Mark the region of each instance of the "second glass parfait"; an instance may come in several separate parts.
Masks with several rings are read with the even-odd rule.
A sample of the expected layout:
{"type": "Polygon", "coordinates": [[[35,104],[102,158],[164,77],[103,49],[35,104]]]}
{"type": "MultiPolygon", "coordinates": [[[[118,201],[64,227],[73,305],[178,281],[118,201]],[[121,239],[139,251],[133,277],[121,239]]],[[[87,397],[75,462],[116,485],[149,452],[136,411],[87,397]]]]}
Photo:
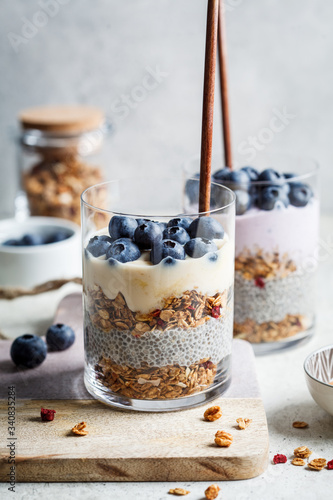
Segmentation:
{"type": "Polygon", "coordinates": [[[86,190],[82,196],[83,260],[85,349],[85,383],[88,390],[95,398],[116,407],[145,411],[164,411],[184,409],[202,404],[224,392],[229,385],[233,321],[233,303],[235,196],[230,190],[222,186],[214,185],[214,207],[207,213],[183,214],[184,198],[184,182],[180,179],[151,179],[122,180],[96,185],[86,190]],[[103,206],[98,204],[102,198],[103,206]]]}

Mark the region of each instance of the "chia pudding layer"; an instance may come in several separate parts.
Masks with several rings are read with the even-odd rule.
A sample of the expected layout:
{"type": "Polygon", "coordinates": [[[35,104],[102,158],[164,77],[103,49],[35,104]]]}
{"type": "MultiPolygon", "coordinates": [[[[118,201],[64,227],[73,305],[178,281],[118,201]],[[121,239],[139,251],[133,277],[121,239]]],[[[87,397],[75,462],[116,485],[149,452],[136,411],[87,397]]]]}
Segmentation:
{"type": "Polygon", "coordinates": [[[101,357],[109,358],[116,364],[138,369],[145,365],[151,368],[177,364],[187,366],[206,358],[216,365],[224,358],[231,354],[232,309],[229,302],[226,306],[225,314],[217,319],[211,317],[203,324],[193,328],[185,328],[179,327],[168,329],[162,332],[158,330],[148,331],[140,336],[133,335],[132,331],[112,329],[106,332],[92,324],[88,314],[86,321],[85,337],[87,362],[94,365],[100,361],[101,357]]]}

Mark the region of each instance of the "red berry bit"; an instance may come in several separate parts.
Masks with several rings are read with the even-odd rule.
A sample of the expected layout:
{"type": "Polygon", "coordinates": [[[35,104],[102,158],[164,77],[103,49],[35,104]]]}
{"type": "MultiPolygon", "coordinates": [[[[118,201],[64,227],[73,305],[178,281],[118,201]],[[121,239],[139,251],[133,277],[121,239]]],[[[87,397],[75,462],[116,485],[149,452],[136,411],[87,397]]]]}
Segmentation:
{"type": "Polygon", "coordinates": [[[256,286],[262,289],[263,288],[265,288],[265,283],[263,278],[262,277],[258,277],[254,279],[255,286],[256,286]]]}
{"type": "Polygon", "coordinates": [[[332,460],[328,462],[327,463],[327,469],[329,470],[333,470],[333,460],[332,460]]]}
{"type": "Polygon", "coordinates": [[[276,454],[273,459],[274,464],[285,463],[287,462],[287,457],[285,455],[281,454],[276,454]]]}
{"type": "Polygon", "coordinates": [[[213,318],[218,319],[220,317],[221,313],[221,308],[218,306],[216,306],[212,308],[212,312],[211,314],[213,318]]]}
{"type": "Polygon", "coordinates": [[[56,411],[51,409],[47,409],[41,408],[41,417],[42,421],[53,421],[54,419],[54,415],[56,412],[56,411]]]}

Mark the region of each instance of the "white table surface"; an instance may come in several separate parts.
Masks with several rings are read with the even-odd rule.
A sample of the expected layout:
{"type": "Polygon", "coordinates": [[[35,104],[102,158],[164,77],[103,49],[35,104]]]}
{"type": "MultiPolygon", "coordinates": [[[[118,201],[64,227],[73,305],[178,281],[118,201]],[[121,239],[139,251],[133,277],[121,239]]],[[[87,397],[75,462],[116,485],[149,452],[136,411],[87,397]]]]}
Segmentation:
{"type": "MultiPolygon", "coordinates": [[[[313,401],[306,387],[303,369],[303,361],[308,354],[319,347],[333,343],[333,217],[323,217],[322,220],[319,282],[318,287],[318,319],[315,337],[307,344],[287,352],[256,358],[257,371],[268,421],[270,441],[270,463],[265,473],[259,477],[244,481],[218,482],[221,490],[218,498],[222,500],[277,500],[281,499],[324,500],[332,498],[333,470],[312,471],[305,468],[292,466],[289,459],[287,464],[273,465],[271,461],[275,453],[283,453],[290,459],[296,446],[307,445],[313,452],[312,458],[324,457],[328,460],[333,459],[333,418],[320,409],[313,401]],[[293,429],[292,422],[296,420],[303,420],[309,423],[309,429],[293,429]]],[[[176,497],[168,495],[169,488],[178,486],[188,489],[191,493],[184,498],[191,500],[203,500],[204,491],[210,483],[202,482],[187,483],[17,483],[15,496],[7,491],[7,485],[0,484],[0,498],[5,500],[12,498],[23,500],[34,500],[38,498],[82,500],[108,499],[113,500],[169,500],[176,497]]]]}

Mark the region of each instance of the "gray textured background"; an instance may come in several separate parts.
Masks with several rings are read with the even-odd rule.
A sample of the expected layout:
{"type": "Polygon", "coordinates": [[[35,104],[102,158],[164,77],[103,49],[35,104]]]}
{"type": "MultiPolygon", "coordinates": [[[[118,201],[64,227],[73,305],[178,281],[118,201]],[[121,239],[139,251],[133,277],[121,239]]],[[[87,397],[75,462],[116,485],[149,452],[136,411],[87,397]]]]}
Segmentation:
{"type": "MultiPolygon", "coordinates": [[[[28,106],[49,103],[87,103],[101,106],[115,123],[116,130],[104,150],[108,178],[135,172],[161,172],[166,168],[175,173],[188,157],[199,153],[206,7],[206,0],[1,0],[0,89],[1,104],[0,123],[0,217],[12,214],[15,188],[16,157],[13,138],[18,110],[28,106]],[[139,89],[148,71],[157,67],[164,73],[158,85],[143,96],[139,89]],[[132,94],[131,105],[120,106],[123,95],[132,94]],[[27,20],[41,26],[27,33],[27,20]]],[[[333,49],[333,3],[326,0],[225,0],[229,56],[229,76],[232,119],[233,146],[240,164],[256,164],[257,157],[244,152],[249,136],[258,138],[261,156],[284,151],[316,158],[322,167],[322,201],[324,211],[333,211],[332,185],[333,181],[332,155],[333,77],[332,57],[333,49]],[[275,132],[266,131],[278,110],[293,115],[275,132]]],[[[217,99],[216,105],[214,147],[217,155],[221,155],[221,133],[219,103],[217,99]]]]}

